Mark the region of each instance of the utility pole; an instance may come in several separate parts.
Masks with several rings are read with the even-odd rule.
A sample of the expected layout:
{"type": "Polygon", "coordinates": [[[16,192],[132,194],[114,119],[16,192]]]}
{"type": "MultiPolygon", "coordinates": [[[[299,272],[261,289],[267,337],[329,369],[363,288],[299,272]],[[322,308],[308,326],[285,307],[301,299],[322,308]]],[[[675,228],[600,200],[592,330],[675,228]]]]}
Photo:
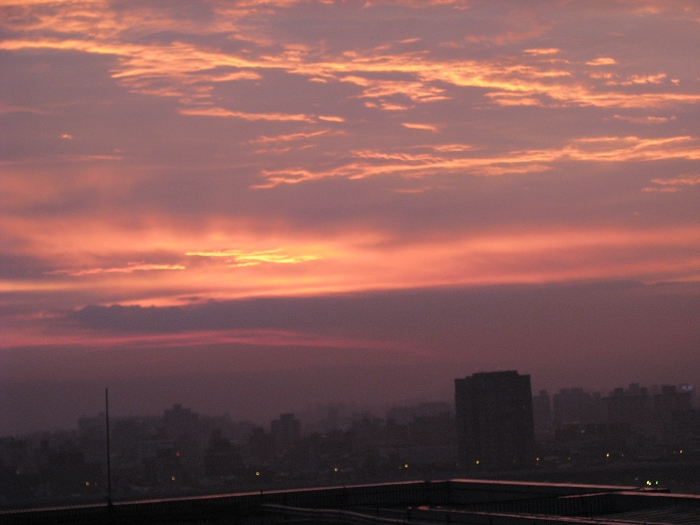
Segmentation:
{"type": "Polygon", "coordinates": [[[106,434],[107,456],[107,485],[108,491],[107,500],[108,508],[112,507],[111,477],[110,439],[109,418],[109,409],[108,388],[106,388],[105,392],[106,434]]]}

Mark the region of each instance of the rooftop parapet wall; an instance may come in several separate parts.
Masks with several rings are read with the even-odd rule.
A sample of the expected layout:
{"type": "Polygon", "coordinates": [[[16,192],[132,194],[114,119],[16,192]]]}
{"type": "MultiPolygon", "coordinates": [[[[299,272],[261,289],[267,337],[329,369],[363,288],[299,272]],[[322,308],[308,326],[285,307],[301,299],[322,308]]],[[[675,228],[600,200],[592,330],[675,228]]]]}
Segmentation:
{"type": "Polygon", "coordinates": [[[265,505],[276,505],[301,508],[352,510],[363,508],[385,508],[448,507],[455,511],[486,513],[513,513],[554,515],[591,515],[624,511],[642,504],[649,508],[674,504],[700,507],[700,496],[680,496],[655,492],[641,493],[630,487],[471,480],[446,480],[442,481],[420,481],[339,487],[316,488],[117,503],[110,509],[105,505],[30,510],[0,513],[0,522],[4,525],[37,524],[138,523],[146,522],[155,523],[223,521],[242,523],[260,516],[265,505]]]}

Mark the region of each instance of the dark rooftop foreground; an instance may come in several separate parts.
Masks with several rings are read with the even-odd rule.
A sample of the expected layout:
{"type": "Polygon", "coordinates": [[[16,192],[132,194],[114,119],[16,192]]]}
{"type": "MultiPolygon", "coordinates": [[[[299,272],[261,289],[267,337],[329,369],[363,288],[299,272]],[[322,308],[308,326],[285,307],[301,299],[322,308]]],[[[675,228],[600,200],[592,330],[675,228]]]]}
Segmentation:
{"type": "Polygon", "coordinates": [[[142,501],[104,505],[81,506],[0,512],[0,521],[3,525],[26,524],[149,523],[204,523],[256,525],[294,524],[332,524],[369,525],[409,523],[414,524],[457,524],[511,525],[570,524],[667,524],[700,523],[700,495],[673,495],[662,489],[646,490],[631,487],[456,479],[443,481],[416,481],[340,487],[330,487],[142,501]]]}

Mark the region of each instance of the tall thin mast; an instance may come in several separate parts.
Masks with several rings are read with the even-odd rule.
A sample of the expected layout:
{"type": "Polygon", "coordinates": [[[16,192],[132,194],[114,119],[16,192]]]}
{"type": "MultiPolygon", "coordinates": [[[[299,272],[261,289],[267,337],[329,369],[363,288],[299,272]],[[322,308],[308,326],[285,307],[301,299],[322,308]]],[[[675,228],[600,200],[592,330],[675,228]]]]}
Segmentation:
{"type": "Polygon", "coordinates": [[[110,438],[109,421],[109,409],[108,388],[106,388],[105,392],[106,434],[107,456],[107,483],[108,493],[107,500],[108,508],[112,506],[111,478],[110,438]]]}

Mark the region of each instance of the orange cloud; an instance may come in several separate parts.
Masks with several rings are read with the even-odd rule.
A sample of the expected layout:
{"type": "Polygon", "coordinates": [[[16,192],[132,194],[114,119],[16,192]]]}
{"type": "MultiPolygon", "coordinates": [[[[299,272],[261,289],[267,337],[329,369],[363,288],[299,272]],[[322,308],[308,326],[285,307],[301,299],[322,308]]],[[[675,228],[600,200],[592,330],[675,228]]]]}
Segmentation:
{"type": "Polygon", "coordinates": [[[600,57],[586,62],[586,65],[593,66],[601,66],[616,65],[617,61],[613,58],[607,57],[600,57]]]}
{"type": "MultiPolygon", "coordinates": [[[[512,226],[482,231],[457,231],[404,238],[396,234],[367,227],[341,228],[330,235],[323,230],[294,230],[278,225],[274,230],[248,221],[219,218],[183,228],[174,217],[143,217],[138,226],[121,225],[106,218],[93,217],[89,222],[71,216],[46,222],[39,218],[0,216],[3,244],[17,256],[30,256],[57,270],[40,276],[0,281],[0,292],[17,297],[52,297],[66,309],[92,303],[151,304],[181,304],[194,295],[200,300],[250,297],[340,293],[370,290],[477,284],[538,283],[588,279],[625,278],[650,282],[700,278],[700,257],[695,252],[700,243],[700,228],[694,226],[644,229],[529,226],[520,230],[512,226]],[[105,260],[142,260],[147,262],[128,265],[106,265],[105,260]],[[208,248],[235,245],[236,249],[208,248]]],[[[358,161],[381,161],[392,171],[413,163],[425,172],[449,158],[448,154],[416,153],[389,153],[360,151],[355,166],[344,167],[366,175],[371,166],[358,161]]],[[[610,148],[598,150],[606,143],[620,149],[619,138],[582,142],[569,147],[576,151],[610,160],[610,148]]],[[[652,185],[663,187],[691,187],[699,183],[696,175],[655,180],[652,185]]],[[[521,152],[521,157],[531,163],[564,156],[562,150],[521,152]]],[[[642,141],[623,140],[625,157],[642,141]]],[[[456,157],[469,151],[453,153],[456,157]]]]}
{"type": "Polygon", "coordinates": [[[39,115],[45,115],[51,113],[48,111],[30,107],[14,105],[8,105],[0,101],[0,114],[23,113],[33,113],[39,115]]]}
{"type": "Polygon", "coordinates": [[[388,351],[417,351],[411,344],[380,340],[335,337],[310,333],[268,329],[238,329],[234,330],[202,330],[173,333],[113,335],[98,334],[86,331],[63,334],[17,333],[0,343],[0,349],[27,345],[78,346],[88,346],[95,348],[119,347],[124,348],[144,348],[199,347],[211,345],[236,344],[268,347],[283,346],[288,347],[345,348],[361,348],[388,351]]]}
{"type": "Polygon", "coordinates": [[[700,144],[697,138],[686,136],[681,136],[653,139],[643,139],[632,136],[630,137],[601,137],[580,139],[561,151],[567,156],[574,160],[589,161],[607,161],[616,162],[639,161],[649,161],[675,159],[700,160],[700,144]]]}
{"type": "Polygon", "coordinates": [[[263,136],[248,142],[253,143],[282,142],[302,140],[310,138],[316,137],[327,134],[330,130],[326,129],[315,132],[304,133],[304,132],[274,136],[263,136]]]}
{"type": "Polygon", "coordinates": [[[185,270],[185,267],[181,265],[160,264],[130,263],[125,266],[117,267],[104,267],[77,269],[63,269],[44,272],[47,275],[66,275],[78,277],[88,275],[92,275],[104,273],[132,273],[138,271],[153,271],[176,270],[185,270]]]}
{"type": "MultiPolygon", "coordinates": [[[[626,163],[700,159],[700,144],[692,128],[680,130],[682,105],[700,103],[696,84],[653,69],[633,70],[638,61],[599,57],[582,64],[544,38],[495,52],[486,44],[473,59],[460,58],[466,48],[427,47],[428,39],[409,38],[378,46],[343,39],[330,45],[290,43],[267,25],[276,10],[294,5],[297,0],[245,1],[209,4],[217,16],[196,18],[161,16],[156,8],[112,9],[109,2],[51,2],[14,6],[0,22],[9,38],[0,43],[0,50],[43,58],[64,52],[100,55],[115,85],[145,97],[169,97],[180,116],[229,118],[259,123],[217,162],[260,172],[263,188],[334,177],[357,179],[386,176],[425,179],[434,175],[498,176],[546,171],[561,163],[626,163]],[[512,128],[488,145],[461,144],[472,135],[450,135],[449,117],[461,124],[479,112],[506,126],[511,114],[535,114],[537,107],[557,108],[553,113],[568,107],[615,108],[609,112],[590,111],[595,124],[612,127],[604,135],[578,139],[553,134],[520,148],[504,146],[512,128]],[[250,83],[278,82],[284,77],[314,92],[274,102],[276,111],[240,98],[229,83],[253,89],[250,83]],[[619,128],[630,128],[615,121],[644,124],[669,123],[652,129],[661,137],[620,136],[619,128]],[[344,128],[348,144],[303,156],[300,148],[339,142],[324,138],[341,134],[344,128]],[[629,108],[634,115],[657,115],[670,106],[679,117],[611,115],[629,108]],[[494,106],[534,106],[519,113],[494,106]],[[418,144],[443,137],[445,144],[418,144]],[[180,40],[163,43],[173,33],[180,40]],[[250,157],[255,148],[266,156],[250,157]],[[379,114],[372,110],[410,113],[379,114]]],[[[700,263],[694,254],[700,240],[696,226],[650,230],[534,227],[529,231],[441,232],[428,239],[403,239],[374,225],[332,227],[322,223],[297,227],[281,219],[287,208],[271,223],[263,210],[235,219],[219,218],[220,211],[200,211],[198,218],[168,217],[146,207],[127,225],[115,221],[114,209],[133,192],[156,179],[159,166],[138,164],[137,154],[85,149],[82,130],[64,125],[49,129],[55,144],[37,156],[2,161],[0,226],[4,254],[38,261],[38,275],[0,282],[0,289],[18,295],[59,297],[69,308],[89,302],[176,304],[192,295],[211,298],[323,293],[423,286],[551,281],[588,278],[693,279],[700,277],[700,263]],[[95,212],[76,207],[62,215],[52,210],[80,201],[86,192],[96,197],[90,204],[115,207],[95,212]]],[[[510,43],[546,31],[544,24],[529,23],[497,35],[468,36],[474,42],[510,43]]],[[[696,175],[652,179],[645,191],[690,191],[700,183],[696,175]]],[[[0,105],[0,113],[57,114],[58,110],[38,98],[31,104],[0,105]]],[[[419,181],[382,191],[414,193],[440,189],[419,181]]],[[[286,189],[297,205],[306,197],[299,187],[286,189]]],[[[403,2],[420,9],[429,2],[403,2]]],[[[272,192],[260,201],[275,204],[272,192]]],[[[222,190],[212,183],[209,195],[222,190]]],[[[210,127],[226,123],[207,120],[210,127]]],[[[153,164],[172,162],[159,157],[153,164]]]]}
{"type": "MultiPolygon", "coordinates": [[[[700,141],[694,137],[682,136],[657,139],[645,139],[633,137],[598,137],[579,139],[560,148],[514,151],[487,156],[474,156],[469,147],[461,148],[451,145],[432,147],[435,151],[443,153],[459,153],[468,152],[469,156],[420,154],[406,152],[354,151],[351,156],[357,159],[372,159],[379,162],[360,162],[353,160],[329,170],[313,171],[306,168],[294,168],[271,170],[264,170],[260,173],[268,182],[256,188],[269,188],[284,183],[292,184],[332,177],[346,177],[350,179],[359,179],[376,176],[395,175],[422,177],[443,173],[459,173],[488,176],[542,171],[550,168],[553,163],[564,161],[589,162],[643,162],[674,159],[700,160],[700,141]]],[[[415,129],[426,129],[422,124],[415,129]]],[[[428,130],[437,131],[431,126],[428,130]]]]}
{"type": "Polygon", "coordinates": [[[432,102],[449,99],[444,94],[444,89],[421,82],[397,81],[370,79],[352,75],[341,78],[341,82],[348,82],[364,87],[363,93],[357,98],[385,98],[397,95],[405,96],[414,102],[432,102]]]}
{"type": "MultiPolygon", "coordinates": [[[[550,63],[538,61],[539,54],[529,53],[534,65],[510,60],[433,60],[421,54],[361,54],[349,51],[338,57],[319,57],[303,47],[288,47],[278,55],[245,56],[178,42],[165,45],[144,45],[121,42],[112,37],[92,40],[65,40],[45,38],[8,40],[0,42],[0,50],[39,49],[74,50],[89,53],[116,55],[119,65],[112,72],[113,78],[132,91],[156,96],[177,97],[186,108],[180,113],[190,115],[201,114],[224,116],[225,110],[188,109],[211,99],[214,84],[222,82],[261,79],[263,71],[280,70],[314,79],[336,80],[354,83],[363,88],[362,98],[382,99],[396,95],[406,96],[415,103],[436,102],[452,98],[443,85],[459,88],[482,88],[490,101],[498,105],[570,105],[608,107],[657,107],[680,104],[693,104],[700,101],[700,93],[627,93],[592,87],[582,82],[572,80],[577,73],[575,69],[554,68],[550,63]],[[376,75],[394,76],[398,74],[411,76],[412,80],[377,79],[376,75]]],[[[659,83],[665,74],[633,75],[625,83],[641,85],[659,83]]],[[[601,57],[586,63],[595,66],[615,66],[614,58],[601,57]]],[[[228,115],[243,118],[235,111],[228,115]]]]}
{"type": "Polygon", "coordinates": [[[248,252],[241,250],[198,251],[187,252],[186,256],[209,257],[217,258],[222,257],[230,260],[229,267],[236,267],[256,265],[262,263],[287,264],[295,264],[320,259],[320,255],[292,255],[285,253],[282,248],[269,250],[248,252]]]}
{"type": "Polygon", "coordinates": [[[345,119],[339,116],[319,115],[317,118],[320,120],[330,122],[338,122],[340,123],[345,122],[345,119]]]}
{"type": "Polygon", "coordinates": [[[652,124],[665,123],[671,121],[676,120],[676,116],[666,117],[657,117],[653,116],[639,117],[635,117],[619,115],[616,114],[612,117],[615,119],[634,123],[645,124],[652,124]]]}
{"type": "Polygon", "coordinates": [[[195,107],[193,108],[181,108],[178,110],[180,114],[194,116],[200,116],[221,117],[225,118],[229,117],[252,121],[262,120],[269,121],[297,121],[314,122],[313,118],[307,115],[301,114],[267,113],[252,113],[228,110],[216,107],[195,107]]]}
{"type": "Polygon", "coordinates": [[[401,123],[402,126],[409,129],[422,130],[435,132],[439,132],[437,126],[428,124],[414,123],[401,123]]]}
{"type": "Polygon", "coordinates": [[[682,187],[700,185],[700,175],[689,175],[685,176],[668,178],[655,178],[650,181],[658,186],[647,187],[643,188],[643,191],[652,192],[678,192],[682,187]]]}
{"type": "Polygon", "coordinates": [[[622,85],[645,84],[661,84],[667,75],[664,73],[660,73],[655,75],[634,75],[630,76],[628,80],[620,83],[622,85]]]}
{"type": "Polygon", "coordinates": [[[431,150],[432,149],[439,152],[461,152],[473,149],[473,145],[463,144],[446,144],[442,145],[431,146],[431,150]]]}
{"type": "Polygon", "coordinates": [[[377,103],[371,102],[365,102],[365,106],[371,108],[378,108],[385,111],[405,111],[411,108],[404,105],[386,102],[381,100],[377,103]]]}
{"type": "Polygon", "coordinates": [[[55,155],[48,155],[44,157],[35,157],[13,160],[0,160],[0,165],[6,166],[32,164],[48,164],[85,162],[104,161],[117,161],[122,160],[122,156],[114,155],[86,154],[57,154],[55,155]]]}
{"type": "Polygon", "coordinates": [[[547,55],[558,54],[561,50],[557,48],[533,48],[524,50],[524,53],[531,55],[547,55]]]}

